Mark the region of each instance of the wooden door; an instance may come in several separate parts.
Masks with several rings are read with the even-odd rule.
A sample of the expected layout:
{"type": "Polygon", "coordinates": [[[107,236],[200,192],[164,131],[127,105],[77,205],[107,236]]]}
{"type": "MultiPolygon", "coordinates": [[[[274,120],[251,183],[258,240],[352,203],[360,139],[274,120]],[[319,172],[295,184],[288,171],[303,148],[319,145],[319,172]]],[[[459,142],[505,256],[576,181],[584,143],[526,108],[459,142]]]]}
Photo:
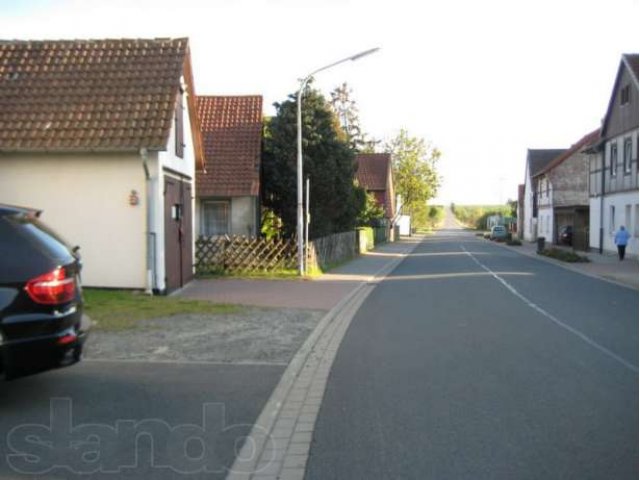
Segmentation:
{"type": "Polygon", "coordinates": [[[191,198],[192,186],[189,181],[168,177],[165,177],[164,200],[165,235],[165,268],[166,274],[165,278],[166,290],[170,292],[183,286],[193,278],[192,258],[192,217],[191,198]]]}

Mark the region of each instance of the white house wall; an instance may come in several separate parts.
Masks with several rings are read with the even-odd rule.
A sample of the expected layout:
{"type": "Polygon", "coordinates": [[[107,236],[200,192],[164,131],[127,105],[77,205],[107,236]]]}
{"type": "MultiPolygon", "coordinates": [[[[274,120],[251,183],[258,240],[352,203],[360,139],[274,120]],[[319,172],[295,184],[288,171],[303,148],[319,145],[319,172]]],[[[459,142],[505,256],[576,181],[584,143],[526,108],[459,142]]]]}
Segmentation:
{"type": "Polygon", "coordinates": [[[549,207],[543,207],[538,210],[538,237],[544,237],[548,243],[552,243],[554,240],[553,231],[554,233],[554,221],[553,208],[549,207]]]}
{"type": "MultiPolygon", "coordinates": [[[[599,251],[600,245],[600,229],[602,224],[603,234],[602,250],[606,253],[613,253],[617,251],[614,242],[615,231],[623,224],[632,236],[626,251],[633,256],[638,256],[638,214],[638,171],[637,167],[638,151],[638,131],[634,130],[620,135],[607,141],[604,146],[605,171],[591,174],[590,196],[590,249],[599,251]],[[623,163],[624,138],[632,138],[632,165],[631,171],[624,174],[623,163]],[[611,145],[613,141],[617,142],[618,154],[618,160],[615,176],[611,176],[611,145]],[[601,182],[603,173],[606,193],[602,196],[601,182]],[[613,220],[611,206],[615,211],[613,220]],[[628,219],[626,214],[630,209],[630,214],[628,219]]],[[[593,160],[591,171],[600,167],[601,157],[593,160]]]]}
{"type": "Polygon", "coordinates": [[[17,154],[0,156],[0,202],[43,209],[42,220],[63,236],[72,245],[79,245],[83,263],[83,283],[88,286],[131,288],[144,288],[146,283],[145,262],[145,176],[140,156],[135,154],[125,155],[111,155],[91,154],[87,155],[17,154]],[[132,206],[128,201],[133,190],[139,198],[139,205],[132,206]]]}
{"type": "Polygon", "coordinates": [[[523,239],[530,242],[535,241],[537,235],[536,220],[532,217],[533,209],[533,194],[531,177],[529,173],[529,166],[527,161],[525,180],[524,203],[523,239]]]}
{"type": "MultiPolygon", "coordinates": [[[[603,243],[603,251],[610,253],[614,253],[618,250],[614,242],[614,237],[616,232],[620,225],[624,225],[631,235],[627,249],[627,253],[633,256],[638,256],[638,230],[639,230],[637,213],[638,209],[638,192],[625,192],[627,193],[612,194],[604,197],[603,206],[603,224],[604,228],[603,243]],[[614,207],[614,217],[612,218],[612,207],[614,207]],[[629,219],[627,217],[627,211],[630,211],[629,219]]],[[[599,249],[599,234],[600,198],[591,198],[591,212],[590,240],[592,249],[599,249]]]]}
{"type": "Polygon", "coordinates": [[[591,197],[589,201],[589,248],[595,251],[599,250],[600,240],[600,234],[601,202],[600,197],[591,197]]]}
{"type": "Polygon", "coordinates": [[[545,238],[548,243],[553,243],[554,239],[554,220],[553,197],[553,189],[548,177],[547,176],[543,176],[538,179],[539,192],[538,190],[538,207],[537,230],[537,236],[545,238]]]}

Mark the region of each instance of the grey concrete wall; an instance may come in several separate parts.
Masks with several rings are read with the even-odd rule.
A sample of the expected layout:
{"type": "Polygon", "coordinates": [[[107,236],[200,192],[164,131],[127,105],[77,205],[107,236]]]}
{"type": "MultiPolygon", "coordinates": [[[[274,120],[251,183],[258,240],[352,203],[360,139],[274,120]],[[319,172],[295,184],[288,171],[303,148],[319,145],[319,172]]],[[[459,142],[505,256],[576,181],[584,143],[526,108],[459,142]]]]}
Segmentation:
{"type": "Polygon", "coordinates": [[[576,152],[559,165],[549,172],[549,175],[553,189],[553,207],[581,205],[586,206],[589,204],[589,155],[576,152]]]}
{"type": "Polygon", "coordinates": [[[316,239],[309,243],[309,268],[323,269],[331,265],[334,265],[350,259],[357,255],[356,244],[356,231],[349,231],[328,236],[316,239]]]}

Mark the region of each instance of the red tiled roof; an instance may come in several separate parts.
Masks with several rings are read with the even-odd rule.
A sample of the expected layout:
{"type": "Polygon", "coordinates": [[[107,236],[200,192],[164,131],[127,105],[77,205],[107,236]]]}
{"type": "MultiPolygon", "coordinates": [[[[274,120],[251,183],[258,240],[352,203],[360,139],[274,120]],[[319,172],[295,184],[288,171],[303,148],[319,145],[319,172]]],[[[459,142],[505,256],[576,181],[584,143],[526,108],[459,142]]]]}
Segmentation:
{"type": "Polygon", "coordinates": [[[262,96],[201,96],[197,98],[198,111],[201,127],[206,167],[206,172],[197,172],[197,195],[201,197],[208,196],[257,196],[259,192],[261,147],[262,143],[262,96]]]}
{"type": "Polygon", "coordinates": [[[361,153],[356,155],[357,169],[356,174],[356,178],[360,186],[364,187],[366,191],[373,192],[378,202],[384,207],[387,218],[393,218],[394,214],[394,196],[392,184],[391,171],[391,155],[382,153],[364,154],[361,153]],[[391,187],[389,192],[388,187],[391,187]]]}
{"type": "Polygon", "coordinates": [[[182,74],[190,80],[188,39],[169,39],[62,40],[58,41],[0,41],[0,151],[122,151],[137,150],[143,147],[152,150],[165,150],[174,116],[177,94],[182,74]]]}
{"type": "Polygon", "coordinates": [[[600,135],[600,130],[599,128],[586,135],[570,148],[554,159],[542,169],[537,172],[534,176],[539,176],[548,172],[562,163],[574,154],[598,142],[600,135]]]}
{"type": "Polygon", "coordinates": [[[391,158],[390,154],[382,154],[377,153],[373,154],[356,154],[357,170],[356,177],[360,185],[367,190],[386,190],[387,186],[387,177],[390,171],[390,167],[391,158]]]}

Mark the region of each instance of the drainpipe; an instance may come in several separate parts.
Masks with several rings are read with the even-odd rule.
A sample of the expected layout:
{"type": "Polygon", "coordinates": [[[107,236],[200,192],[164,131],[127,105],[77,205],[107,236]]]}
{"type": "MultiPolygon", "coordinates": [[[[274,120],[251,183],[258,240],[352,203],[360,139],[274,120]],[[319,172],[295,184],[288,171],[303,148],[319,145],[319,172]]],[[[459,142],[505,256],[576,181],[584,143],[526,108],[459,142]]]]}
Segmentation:
{"type": "Polygon", "coordinates": [[[139,153],[141,158],[145,175],[146,193],[146,202],[147,206],[146,211],[146,226],[145,230],[146,234],[146,284],[145,293],[149,295],[153,295],[153,281],[155,277],[155,263],[152,255],[153,245],[152,239],[155,239],[155,233],[151,232],[152,218],[152,208],[153,200],[151,184],[151,178],[147,161],[148,159],[148,153],[146,148],[141,148],[139,153]]]}
{"type": "Polygon", "coordinates": [[[603,223],[604,221],[604,205],[605,183],[605,153],[607,149],[603,148],[601,156],[601,163],[602,167],[601,172],[601,184],[600,207],[600,218],[599,241],[599,253],[603,255],[604,229],[603,223]]]}

